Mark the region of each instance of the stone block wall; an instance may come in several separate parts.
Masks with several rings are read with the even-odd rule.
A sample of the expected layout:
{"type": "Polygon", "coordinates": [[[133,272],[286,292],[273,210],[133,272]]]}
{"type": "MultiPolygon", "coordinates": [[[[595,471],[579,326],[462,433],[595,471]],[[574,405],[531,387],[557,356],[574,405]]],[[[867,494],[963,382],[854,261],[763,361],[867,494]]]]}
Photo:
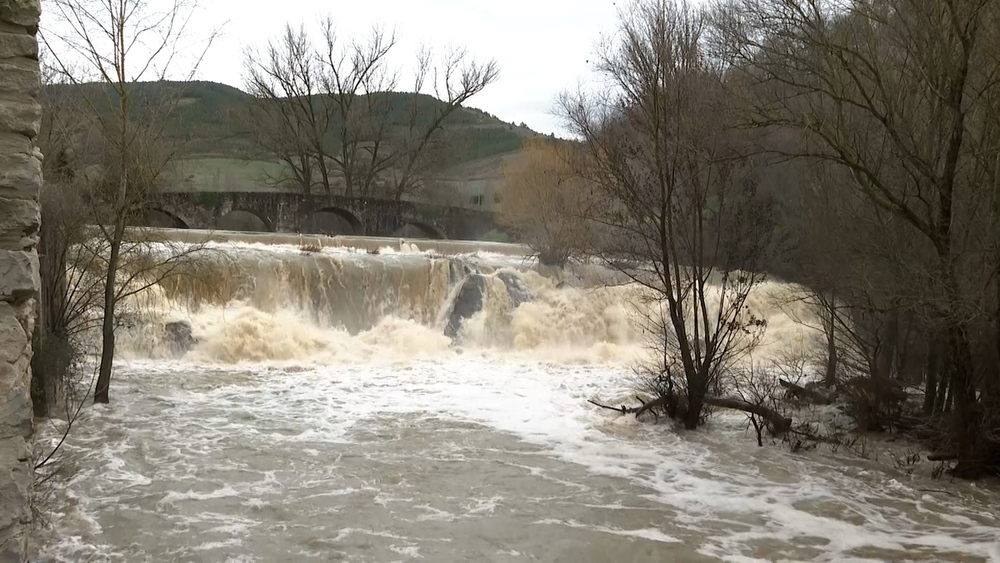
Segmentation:
{"type": "Polygon", "coordinates": [[[26,561],[26,543],[30,512],[29,504],[32,481],[32,408],[30,396],[31,337],[35,318],[36,299],[40,285],[37,248],[40,217],[38,199],[41,186],[41,155],[33,143],[40,127],[41,109],[39,104],[40,80],[36,34],[40,15],[40,0],[0,0],[0,563],[26,561]]]}

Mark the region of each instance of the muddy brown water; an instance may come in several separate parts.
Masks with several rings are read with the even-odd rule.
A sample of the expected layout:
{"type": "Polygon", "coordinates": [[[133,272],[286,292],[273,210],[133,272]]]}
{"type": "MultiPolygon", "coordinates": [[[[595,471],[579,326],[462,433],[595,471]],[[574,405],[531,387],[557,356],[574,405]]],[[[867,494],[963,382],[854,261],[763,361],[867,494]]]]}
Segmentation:
{"type": "MultiPolygon", "coordinates": [[[[644,424],[588,404],[590,398],[613,404],[631,400],[635,384],[632,368],[642,354],[643,334],[634,322],[633,289],[594,287],[592,270],[555,274],[531,265],[512,248],[465,248],[467,255],[453,257],[389,248],[377,255],[334,248],[307,255],[287,240],[266,238],[223,249],[234,259],[217,262],[217,291],[198,294],[194,284],[155,288],[143,303],[154,310],[123,334],[110,405],[86,408],[62,454],[63,476],[45,489],[45,522],[32,539],[37,561],[148,561],[152,562],[387,561],[1000,561],[999,496],[976,484],[934,482],[830,452],[791,453],[780,445],[758,448],[739,415],[716,415],[705,430],[687,434],[667,424],[644,424]],[[457,342],[441,334],[455,289],[467,270],[517,269],[534,298],[514,307],[496,277],[487,284],[483,312],[466,320],[457,342]],[[190,323],[198,345],[180,360],[168,357],[163,323],[180,320],[190,323]]],[[[759,356],[807,347],[813,337],[767,296],[795,289],[771,283],[749,301],[755,315],[768,319],[768,335],[759,356]]],[[[60,435],[55,424],[41,428],[40,449],[60,435]]]]}

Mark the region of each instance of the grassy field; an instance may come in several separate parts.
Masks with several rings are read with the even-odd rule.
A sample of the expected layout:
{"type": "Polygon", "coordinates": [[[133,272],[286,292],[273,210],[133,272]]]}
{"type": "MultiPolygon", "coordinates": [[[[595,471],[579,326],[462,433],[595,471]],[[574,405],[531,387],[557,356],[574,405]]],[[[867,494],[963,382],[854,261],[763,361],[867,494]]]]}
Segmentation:
{"type": "Polygon", "coordinates": [[[261,192],[284,191],[292,188],[288,186],[276,185],[276,180],[286,177],[284,164],[259,160],[248,160],[207,156],[200,158],[189,158],[177,161],[175,173],[177,180],[168,191],[189,192],[261,192]]]}

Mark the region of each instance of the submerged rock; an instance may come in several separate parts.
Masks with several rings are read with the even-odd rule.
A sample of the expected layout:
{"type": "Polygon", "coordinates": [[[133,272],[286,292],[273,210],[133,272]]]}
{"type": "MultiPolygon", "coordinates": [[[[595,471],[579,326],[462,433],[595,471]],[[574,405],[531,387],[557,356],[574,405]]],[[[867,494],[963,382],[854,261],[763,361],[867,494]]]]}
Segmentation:
{"type": "Polygon", "coordinates": [[[193,336],[192,326],[186,321],[177,321],[168,323],[164,326],[165,332],[164,341],[170,354],[174,357],[178,358],[183,356],[197,344],[197,340],[193,336]]]}
{"type": "Polygon", "coordinates": [[[454,339],[458,334],[464,320],[474,315],[483,308],[486,283],[485,277],[481,274],[472,274],[466,278],[455,300],[448,319],[448,323],[445,329],[445,335],[454,339]]]}
{"type": "Polygon", "coordinates": [[[466,277],[479,272],[463,258],[455,258],[450,260],[449,264],[450,272],[450,283],[455,284],[462,282],[466,277]]]}
{"type": "Polygon", "coordinates": [[[522,304],[534,300],[534,294],[523,279],[517,272],[507,271],[499,271],[496,275],[505,285],[512,308],[516,308],[522,304]]]}
{"type": "Polygon", "coordinates": [[[503,283],[511,309],[515,309],[522,304],[534,300],[534,294],[518,272],[511,271],[501,271],[494,274],[468,273],[465,277],[452,305],[445,330],[445,335],[453,339],[457,338],[465,320],[480,312],[486,305],[487,284],[494,283],[496,279],[503,283]]]}

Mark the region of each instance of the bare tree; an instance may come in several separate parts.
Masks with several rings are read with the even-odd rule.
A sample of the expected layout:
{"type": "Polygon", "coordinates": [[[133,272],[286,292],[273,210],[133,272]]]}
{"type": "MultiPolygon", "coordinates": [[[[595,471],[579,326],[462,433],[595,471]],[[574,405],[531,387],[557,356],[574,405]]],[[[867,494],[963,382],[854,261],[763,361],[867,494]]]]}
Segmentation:
{"type": "Polygon", "coordinates": [[[365,40],[353,39],[343,42],[329,17],[323,24],[323,44],[318,53],[324,73],[324,88],[331,103],[336,107],[339,120],[336,136],[339,145],[330,157],[343,179],[345,196],[365,198],[371,196],[382,173],[391,166],[391,150],[387,138],[391,125],[390,117],[391,107],[385,97],[377,95],[395,90],[399,80],[399,71],[389,66],[389,55],[397,42],[396,32],[376,26],[365,40]]]}
{"type": "Polygon", "coordinates": [[[266,156],[277,160],[285,165],[285,174],[268,179],[276,184],[289,183],[309,198],[317,184],[330,196],[330,171],[327,163],[332,144],[327,137],[335,115],[335,108],[328,97],[323,95],[323,75],[306,31],[288,26],[279,40],[267,43],[263,53],[248,50],[245,56],[246,88],[253,99],[242,118],[258,149],[266,156]]]}
{"type": "Polygon", "coordinates": [[[768,208],[757,196],[751,168],[738,134],[730,127],[736,123],[723,71],[701,49],[708,18],[701,10],[663,0],[638,1],[623,11],[619,33],[600,50],[596,67],[613,87],[605,95],[564,95],[562,110],[573,132],[582,139],[581,175],[594,184],[598,196],[589,218],[607,227],[608,235],[601,240],[600,257],[646,288],[663,313],[648,320],[662,358],[654,376],[659,392],[673,401],[667,411],[693,429],[701,423],[706,396],[726,369],[751,347],[764,328],[764,321],[751,315],[746,306],[747,296],[760,283],[772,229],[768,208]]]}
{"type": "MultiPolygon", "coordinates": [[[[119,284],[118,272],[121,267],[127,227],[142,212],[146,194],[164,183],[173,152],[163,144],[163,127],[176,104],[177,96],[152,100],[149,90],[143,90],[144,81],[161,81],[171,74],[175,62],[184,58],[184,46],[190,41],[185,32],[197,6],[195,1],[173,0],[162,9],[147,0],[121,0],[114,2],[91,0],[52,0],[51,5],[57,22],[43,33],[43,40],[66,81],[79,86],[94,78],[98,84],[79,88],[85,115],[97,137],[88,145],[98,151],[97,172],[86,179],[94,221],[105,244],[99,256],[106,256],[103,285],[102,352],[94,398],[96,402],[107,402],[115,351],[115,310],[123,292],[132,291],[130,284],[119,284]]],[[[186,77],[191,78],[203,54],[196,52],[186,77]]]]}
{"type": "Polygon", "coordinates": [[[402,70],[391,66],[389,58],[397,43],[397,33],[376,26],[366,38],[342,38],[329,18],[322,23],[320,40],[314,41],[305,30],[288,29],[279,41],[269,43],[262,53],[248,49],[245,60],[247,89],[255,98],[249,121],[260,149],[287,164],[293,185],[309,194],[314,186],[320,186],[327,197],[341,193],[348,197],[392,197],[398,201],[419,189],[435,154],[440,154],[441,132],[450,116],[471,98],[497,79],[499,71],[495,60],[482,63],[471,59],[464,49],[449,50],[439,62],[427,48],[418,52],[412,92],[397,95],[402,70]],[[441,101],[430,104],[421,91],[431,87],[441,101]],[[398,100],[408,100],[404,108],[398,100]]]}
{"type": "Polygon", "coordinates": [[[980,215],[990,207],[982,186],[989,166],[973,166],[982,160],[982,148],[996,146],[987,132],[997,126],[987,118],[984,101],[996,98],[1000,68],[996,59],[998,6],[988,1],[946,0],[937,3],[902,0],[853,2],[781,0],[737,0],[718,10],[720,56],[733,62],[749,93],[757,125],[789,128],[802,133],[805,142],[791,154],[827,162],[849,173],[848,193],[867,204],[864,215],[883,226],[884,255],[897,271],[895,278],[907,280],[892,287],[899,305],[922,317],[927,327],[944,335],[948,347],[946,375],[956,394],[959,475],[976,476],[997,454],[986,449],[984,420],[977,388],[973,336],[987,309],[982,249],[976,240],[983,232],[977,225],[994,221],[980,215]]]}
{"type": "Polygon", "coordinates": [[[499,67],[495,60],[480,62],[470,59],[465,49],[453,49],[448,51],[436,67],[432,51],[424,49],[418,54],[416,76],[411,96],[407,122],[394,151],[392,171],[392,197],[398,202],[406,195],[417,192],[428,168],[433,162],[435,143],[442,143],[440,132],[449,117],[470,99],[482,91],[499,78],[499,67]],[[430,116],[421,115],[420,97],[431,74],[434,94],[442,104],[435,104],[430,116]]]}

